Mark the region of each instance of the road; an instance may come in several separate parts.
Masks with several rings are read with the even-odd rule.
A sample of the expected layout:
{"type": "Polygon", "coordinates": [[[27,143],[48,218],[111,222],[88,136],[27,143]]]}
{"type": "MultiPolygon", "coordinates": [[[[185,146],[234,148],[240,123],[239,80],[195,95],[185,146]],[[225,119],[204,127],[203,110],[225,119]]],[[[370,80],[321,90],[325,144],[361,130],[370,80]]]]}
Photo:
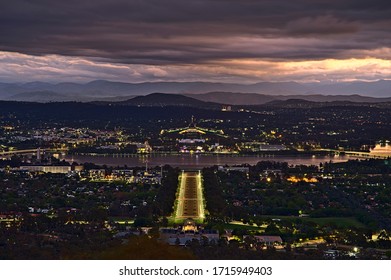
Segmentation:
{"type": "MultiPolygon", "coordinates": [[[[35,154],[38,152],[38,148],[34,148],[36,149],[32,149],[16,150],[0,152],[0,156],[8,156],[16,154],[35,154]]],[[[40,149],[40,151],[41,153],[46,152],[65,152],[69,149],[63,148],[58,148],[54,149],[40,149]]]]}
{"type": "Polygon", "coordinates": [[[369,152],[353,151],[343,151],[332,149],[318,149],[314,151],[320,151],[336,153],[336,154],[343,153],[347,155],[359,157],[377,159],[385,159],[389,157],[390,156],[386,155],[373,154],[369,152]]]}
{"type": "Polygon", "coordinates": [[[181,220],[189,218],[196,220],[202,221],[205,215],[204,210],[204,202],[202,190],[202,182],[201,175],[200,171],[182,171],[180,177],[179,192],[176,203],[175,216],[175,220],[181,220]]]}

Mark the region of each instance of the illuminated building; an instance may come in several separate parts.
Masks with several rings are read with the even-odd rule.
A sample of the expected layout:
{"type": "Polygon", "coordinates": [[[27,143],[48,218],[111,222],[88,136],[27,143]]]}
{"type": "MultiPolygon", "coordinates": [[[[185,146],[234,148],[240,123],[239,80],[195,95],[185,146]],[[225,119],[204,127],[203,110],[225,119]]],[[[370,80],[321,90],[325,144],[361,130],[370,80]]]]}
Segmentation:
{"type": "Polygon", "coordinates": [[[371,155],[382,156],[391,156],[391,146],[390,141],[383,141],[385,142],[380,142],[376,144],[376,145],[372,150],[371,148],[370,153],[371,155]]]}
{"type": "Polygon", "coordinates": [[[204,239],[208,240],[208,242],[213,241],[217,243],[219,239],[219,231],[215,230],[208,230],[198,227],[192,219],[187,219],[182,227],[183,228],[162,228],[159,230],[160,234],[160,240],[169,244],[170,245],[177,245],[184,246],[188,243],[194,240],[198,240],[200,243],[204,239]]]}
{"type": "Polygon", "coordinates": [[[286,146],[281,144],[271,144],[260,142],[243,142],[241,146],[241,150],[243,151],[260,152],[264,151],[265,152],[271,152],[287,150],[286,146]]]}
{"type": "Polygon", "coordinates": [[[34,172],[53,173],[57,173],[66,174],[73,170],[71,166],[55,166],[37,165],[32,165],[30,166],[20,166],[20,170],[26,170],[30,172],[34,172]]]}
{"type": "Polygon", "coordinates": [[[148,153],[152,152],[152,148],[149,144],[148,141],[145,141],[144,144],[139,143],[135,144],[137,145],[137,153],[148,153]]]}
{"type": "Polygon", "coordinates": [[[228,112],[232,111],[232,106],[230,105],[225,105],[222,107],[222,111],[224,112],[228,112]]]}
{"type": "Polygon", "coordinates": [[[206,149],[207,142],[214,141],[211,143],[216,143],[220,139],[224,138],[228,138],[222,130],[216,130],[204,128],[200,127],[196,125],[194,117],[192,117],[191,121],[188,127],[165,130],[161,130],[160,134],[163,139],[174,139],[179,147],[180,152],[204,152],[206,149]]]}

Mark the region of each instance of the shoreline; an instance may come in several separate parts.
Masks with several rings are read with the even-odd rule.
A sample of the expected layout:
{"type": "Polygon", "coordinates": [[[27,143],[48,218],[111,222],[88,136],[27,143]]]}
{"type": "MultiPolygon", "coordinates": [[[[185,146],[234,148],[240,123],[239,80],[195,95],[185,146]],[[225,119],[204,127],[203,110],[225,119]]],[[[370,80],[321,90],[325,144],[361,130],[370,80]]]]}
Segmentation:
{"type": "Polygon", "coordinates": [[[254,165],[261,161],[265,161],[286,162],[290,165],[314,165],[318,166],[326,162],[345,162],[349,160],[364,159],[359,157],[346,155],[311,155],[307,154],[295,155],[234,155],[221,154],[217,155],[207,154],[146,154],[148,155],[133,154],[125,156],[117,155],[73,155],[69,154],[60,156],[59,160],[64,160],[71,163],[76,162],[80,164],[87,163],[93,163],[98,165],[117,166],[153,166],[170,165],[174,167],[187,168],[196,168],[212,166],[222,166],[226,165],[230,166],[247,165],[245,164],[254,165]]]}

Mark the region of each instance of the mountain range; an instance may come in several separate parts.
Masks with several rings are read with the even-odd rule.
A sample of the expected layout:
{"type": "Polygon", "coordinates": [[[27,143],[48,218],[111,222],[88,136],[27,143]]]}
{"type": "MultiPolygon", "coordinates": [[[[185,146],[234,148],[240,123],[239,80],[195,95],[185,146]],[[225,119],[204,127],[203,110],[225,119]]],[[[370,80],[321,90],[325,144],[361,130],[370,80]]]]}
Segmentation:
{"type": "MultiPolygon", "coordinates": [[[[117,102],[92,102],[99,105],[125,106],[152,107],[166,107],[170,106],[179,107],[188,107],[204,109],[221,110],[228,105],[232,105],[230,109],[235,110],[244,109],[255,110],[266,107],[297,108],[304,107],[302,108],[332,106],[360,106],[364,105],[379,106],[379,104],[389,107],[391,103],[391,98],[386,99],[386,98],[381,99],[358,96],[350,96],[350,99],[354,100],[356,97],[358,101],[345,100],[340,96],[313,96],[308,100],[301,98],[289,98],[285,95],[283,99],[275,99],[270,101],[270,98],[261,99],[256,102],[244,104],[235,104],[235,99],[242,94],[238,93],[221,93],[221,96],[217,95],[219,98],[215,98],[215,93],[188,96],[177,94],[154,93],[148,95],[135,97],[128,100],[117,102]],[[232,101],[230,103],[224,102],[223,98],[225,94],[229,96],[228,101],[232,101]],[[208,101],[213,98],[205,98],[209,96],[213,97],[214,102],[208,101]],[[205,100],[196,99],[201,95],[205,100]],[[318,99],[315,97],[321,97],[318,99]]],[[[250,98],[254,101],[256,100],[253,96],[258,94],[249,94],[250,98]]],[[[260,95],[261,98],[265,97],[264,95],[260,95]]]]}
{"type": "MultiPolygon", "coordinates": [[[[193,107],[209,109],[222,109],[222,104],[211,102],[199,100],[194,98],[182,95],[176,94],[154,93],[144,96],[138,96],[125,101],[118,102],[110,104],[122,105],[146,107],[161,107],[172,106],[193,107]]],[[[107,103],[106,101],[102,103],[107,103]]]]}
{"type": "Polygon", "coordinates": [[[317,102],[347,101],[358,102],[386,102],[391,100],[391,80],[381,80],[373,82],[342,82],[326,84],[322,83],[272,82],[263,82],[252,84],[217,83],[203,82],[160,82],[138,83],[126,83],[97,80],[85,84],[71,83],[62,83],[54,84],[42,82],[20,83],[0,83],[0,100],[6,100],[40,102],[79,101],[83,102],[98,101],[124,101],[138,96],[142,96],[154,93],[160,93],[179,94],[207,102],[237,105],[262,104],[276,100],[300,99],[317,102]]]}

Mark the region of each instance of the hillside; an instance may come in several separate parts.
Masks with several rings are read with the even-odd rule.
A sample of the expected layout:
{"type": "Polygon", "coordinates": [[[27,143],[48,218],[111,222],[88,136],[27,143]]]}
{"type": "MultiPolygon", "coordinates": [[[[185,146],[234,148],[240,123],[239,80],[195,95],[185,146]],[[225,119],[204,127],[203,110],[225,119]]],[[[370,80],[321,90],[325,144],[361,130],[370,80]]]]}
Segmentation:
{"type": "Polygon", "coordinates": [[[344,102],[371,103],[390,102],[391,98],[377,98],[365,96],[355,95],[278,95],[274,96],[252,93],[244,93],[222,92],[209,92],[211,93],[186,95],[203,101],[234,105],[259,105],[266,104],[273,101],[282,101],[292,99],[297,99],[315,102],[333,102],[337,101],[344,102]]]}
{"type": "Polygon", "coordinates": [[[210,102],[206,102],[186,96],[177,94],[154,93],[144,96],[139,96],[123,101],[114,103],[112,104],[121,105],[151,107],[160,107],[173,106],[190,107],[202,108],[215,109],[221,109],[221,104],[210,102]]]}
{"type": "Polygon", "coordinates": [[[360,96],[364,97],[391,98],[391,80],[382,80],[371,82],[353,82],[347,83],[343,82],[326,84],[322,83],[273,82],[263,82],[251,84],[220,83],[204,82],[156,82],[134,83],[115,82],[102,80],[97,80],[83,84],[67,82],[55,84],[43,82],[17,83],[0,83],[0,100],[10,100],[31,101],[48,102],[52,99],[56,99],[49,95],[45,99],[42,94],[37,94],[37,92],[51,92],[55,95],[63,95],[58,97],[63,100],[84,101],[100,100],[104,99],[112,101],[121,100],[125,97],[129,98],[133,96],[146,95],[157,92],[187,95],[198,95],[194,98],[210,102],[237,104],[253,103],[262,104],[272,101],[276,98],[280,100],[305,97],[306,100],[319,101],[323,101],[320,96],[327,96],[328,100],[335,101],[337,96],[351,96],[344,100],[359,102],[373,102],[369,100],[356,99],[360,96]],[[261,96],[240,96],[244,101],[238,100],[238,98],[226,94],[257,94],[261,96]],[[210,92],[217,96],[211,97],[210,92]],[[224,97],[218,97],[224,92],[224,97]]]}

